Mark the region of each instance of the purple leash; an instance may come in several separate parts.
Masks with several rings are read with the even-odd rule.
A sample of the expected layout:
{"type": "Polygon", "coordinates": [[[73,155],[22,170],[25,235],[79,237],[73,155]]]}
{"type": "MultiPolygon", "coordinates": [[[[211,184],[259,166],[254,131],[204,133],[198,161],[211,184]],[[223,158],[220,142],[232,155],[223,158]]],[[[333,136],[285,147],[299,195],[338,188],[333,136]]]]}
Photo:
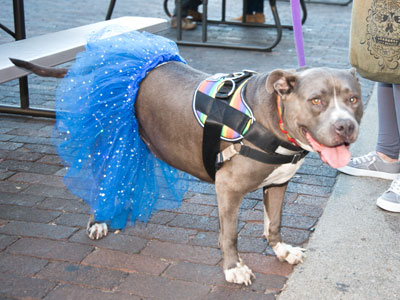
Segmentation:
{"type": "Polygon", "coordinates": [[[302,26],[301,20],[300,5],[300,0],[290,0],[291,4],[292,12],[292,18],[294,34],[295,41],[299,67],[303,67],[307,64],[305,62],[304,47],[303,41],[302,26]]]}

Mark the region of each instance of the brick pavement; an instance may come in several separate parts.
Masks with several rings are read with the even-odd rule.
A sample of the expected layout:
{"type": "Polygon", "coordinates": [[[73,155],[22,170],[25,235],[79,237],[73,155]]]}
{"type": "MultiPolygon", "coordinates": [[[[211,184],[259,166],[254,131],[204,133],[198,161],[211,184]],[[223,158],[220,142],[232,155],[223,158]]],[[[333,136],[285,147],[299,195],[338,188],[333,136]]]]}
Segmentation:
{"type": "MultiPolygon", "coordinates": [[[[291,265],[279,262],[263,238],[261,191],[257,191],[246,196],[241,206],[239,228],[239,252],[258,278],[250,288],[226,283],[220,267],[221,255],[217,247],[218,227],[216,200],[213,186],[195,181],[179,210],[156,212],[147,225],[139,224],[99,241],[91,241],[85,236],[84,229],[88,216],[88,209],[85,203],[68,192],[62,184],[62,177],[65,171],[52,145],[50,138],[53,120],[5,115],[0,115],[0,299],[224,299],[275,299],[293,269],[291,265]]],[[[337,171],[323,164],[316,155],[311,154],[289,185],[283,212],[282,229],[284,241],[296,245],[306,245],[335,185],[337,171]]],[[[344,7],[308,4],[308,18],[304,30],[307,65],[349,68],[347,55],[348,35],[351,7],[344,7]]],[[[203,48],[181,47],[181,52],[191,66],[210,73],[235,71],[245,68],[261,72],[279,68],[291,68],[297,65],[291,31],[284,31],[282,42],[271,53],[203,48]]],[[[102,20],[108,4],[106,0],[96,1],[96,6],[76,0],[70,1],[68,7],[63,1],[26,1],[27,36],[33,36],[102,20]]],[[[30,77],[31,101],[37,106],[52,107],[57,80],[30,77]]],[[[119,0],[113,17],[124,15],[127,11],[134,15],[164,17],[161,4],[154,0],[140,4],[119,0]]],[[[228,26],[220,26],[210,29],[210,38],[252,42],[259,40],[266,33],[249,29],[244,30],[228,26]]],[[[13,81],[0,86],[0,103],[13,103],[18,100],[17,82],[13,81]]],[[[7,3],[0,13],[1,23],[12,26],[11,4],[7,3]]],[[[290,22],[287,2],[278,2],[283,24],[290,22]]],[[[240,5],[228,0],[228,18],[240,15],[240,5]]],[[[362,79],[364,100],[368,100],[372,87],[370,82],[362,79]]],[[[217,15],[218,5],[211,3],[211,17],[217,15]]],[[[0,44],[12,39],[0,32],[0,44]]],[[[200,33],[200,29],[184,35],[189,38],[200,33]]],[[[161,34],[174,38],[174,31],[168,30],[161,34]]]]}

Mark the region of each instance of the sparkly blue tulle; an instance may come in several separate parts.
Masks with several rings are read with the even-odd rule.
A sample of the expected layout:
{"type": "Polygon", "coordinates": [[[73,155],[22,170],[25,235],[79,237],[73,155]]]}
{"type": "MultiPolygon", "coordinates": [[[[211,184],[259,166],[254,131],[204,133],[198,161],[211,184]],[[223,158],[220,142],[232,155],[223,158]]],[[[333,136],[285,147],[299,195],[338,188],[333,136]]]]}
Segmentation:
{"type": "Polygon", "coordinates": [[[133,32],[106,39],[107,31],[96,34],[87,44],[86,50],[78,55],[76,61],[58,88],[56,99],[57,120],[54,134],[59,154],[66,163],[68,170],[64,178],[64,183],[70,191],[87,202],[95,216],[96,221],[108,223],[111,228],[118,229],[124,228],[128,221],[147,221],[154,209],[166,209],[178,207],[188,187],[189,175],[175,169],[153,156],[139,136],[138,127],[134,106],[140,83],[147,73],[161,63],[172,61],[184,62],[174,42],[159,36],[146,33],[133,32]]]}

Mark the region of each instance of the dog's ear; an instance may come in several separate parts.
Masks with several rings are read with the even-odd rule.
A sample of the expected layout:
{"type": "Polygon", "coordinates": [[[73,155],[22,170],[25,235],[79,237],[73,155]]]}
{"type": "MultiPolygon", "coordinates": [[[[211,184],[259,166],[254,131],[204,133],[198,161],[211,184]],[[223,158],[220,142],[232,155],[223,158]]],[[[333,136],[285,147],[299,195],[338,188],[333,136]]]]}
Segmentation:
{"type": "Polygon", "coordinates": [[[360,83],[359,78],[357,76],[357,70],[353,67],[349,69],[348,70],[348,71],[355,80],[359,83],[360,83]]]}
{"type": "Polygon", "coordinates": [[[349,71],[355,78],[356,76],[356,69],[352,67],[352,68],[349,69],[349,71]]]}
{"type": "Polygon", "coordinates": [[[279,95],[288,94],[293,90],[296,84],[297,77],[292,73],[286,71],[280,70],[273,70],[269,75],[266,81],[266,88],[267,92],[273,94],[271,93],[277,92],[279,95]]]}

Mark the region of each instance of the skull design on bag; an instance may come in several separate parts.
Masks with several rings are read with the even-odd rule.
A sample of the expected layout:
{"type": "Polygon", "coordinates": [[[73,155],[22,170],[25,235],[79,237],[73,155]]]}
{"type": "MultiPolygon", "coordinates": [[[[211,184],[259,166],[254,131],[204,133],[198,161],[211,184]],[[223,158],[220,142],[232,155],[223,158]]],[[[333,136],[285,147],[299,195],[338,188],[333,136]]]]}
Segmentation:
{"type": "Polygon", "coordinates": [[[361,44],[367,44],[370,54],[380,61],[378,63],[382,70],[385,68],[394,69],[399,68],[400,52],[400,0],[374,0],[366,20],[367,24],[366,37],[364,41],[361,41],[361,44]]]}

